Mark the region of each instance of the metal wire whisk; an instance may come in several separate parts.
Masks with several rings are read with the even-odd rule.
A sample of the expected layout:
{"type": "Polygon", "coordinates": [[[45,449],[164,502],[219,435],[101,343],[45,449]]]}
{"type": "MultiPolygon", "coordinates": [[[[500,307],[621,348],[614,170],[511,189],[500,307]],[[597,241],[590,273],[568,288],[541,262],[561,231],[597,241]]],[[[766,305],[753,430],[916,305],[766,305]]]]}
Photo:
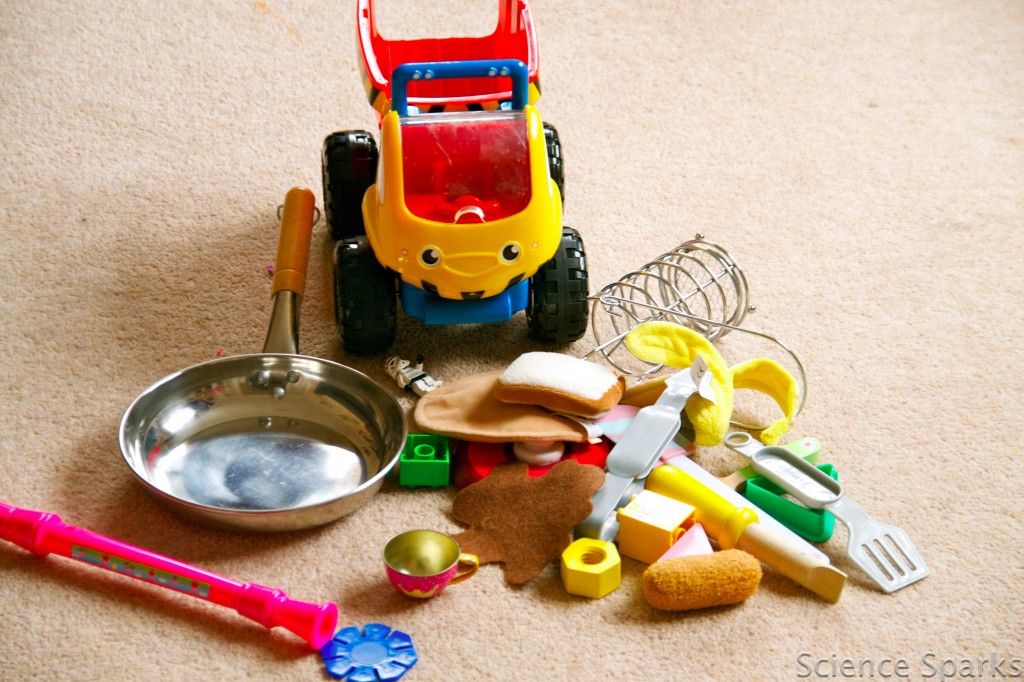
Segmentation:
{"type": "MultiPolygon", "coordinates": [[[[643,380],[660,371],[665,367],[640,361],[625,347],[624,338],[634,328],[646,321],[669,321],[691,328],[713,342],[731,331],[737,331],[765,339],[777,345],[790,357],[798,373],[800,398],[797,414],[806,400],[806,375],[798,358],[787,346],[775,337],[739,326],[747,314],[756,308],[749,303],[747,282],[741,268],[725,249],[697,234],[694,238],[665,253],[591,295],[591,327],[596,345],[584,358],[599,354],[613,367],[624,375],[643,380]]],[[[762,427],[734,422],[752,428],[762,427]]]]}
{"type": "Polygon", "coordinates": [[[590,298],[593,335],[597,345],[587,356],[599,353],[615,368],[626,375],[650,374],[661,370],[660,365],[638,370],[632,355],[624,347],[623,340],[631,329],[646,321],[669,321],[689,327],[712,341],[738,327],[748,312],[754,309],[749,305],[747,282],[739,266],[723,248],[699,235],[606,286],[590,298]],[[603,338],[608,325],[611,329],[610,336],[603,338]]]}

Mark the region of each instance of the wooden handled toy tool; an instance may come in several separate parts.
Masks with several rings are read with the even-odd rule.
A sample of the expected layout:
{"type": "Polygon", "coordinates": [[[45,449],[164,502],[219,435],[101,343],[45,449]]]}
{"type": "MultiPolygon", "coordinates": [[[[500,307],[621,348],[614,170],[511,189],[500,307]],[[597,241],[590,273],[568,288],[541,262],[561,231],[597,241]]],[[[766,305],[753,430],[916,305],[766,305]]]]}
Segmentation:
{"type": "Polygon", "coordinates": [[[767,565],[831,602],[838,601],[846,582],[846,574],[832,566],[822,554],[795,536],[784,534],[775,527],[761,522],[757,511],[743,498],[697,464],[686,458],[675,458],[672,465],[663,465],[653,470],[646,480],[646,489],[684,502],[695,507],[695,518],[723,549],[737,548],[746,551],[767,565]]]}

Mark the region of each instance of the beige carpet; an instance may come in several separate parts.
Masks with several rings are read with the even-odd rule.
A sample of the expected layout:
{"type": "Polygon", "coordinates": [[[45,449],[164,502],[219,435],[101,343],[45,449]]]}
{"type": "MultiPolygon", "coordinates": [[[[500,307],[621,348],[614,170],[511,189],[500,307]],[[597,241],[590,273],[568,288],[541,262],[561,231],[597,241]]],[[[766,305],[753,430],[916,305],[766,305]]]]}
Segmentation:
{"type": "MultiPolygon", "coordinates": [[[[565,593],[555,563],[520,590],[507,587],[497,564],[426,604],[407,600],[386,585],[379,556],[388,537],[411,526],[459,531],[450,514],[454,490],[407,491],[390,484],[357,513],[317,530],[255,537],[204,529],[164,510],[135,482],[118,453],[118,423],[130,400],[154,380],[214,355],[259,351],[269,313],[267,270],[277,239],[276,207],[293,184],[320,190],[319,149],[327,132],[376,125],[356,68],[354,3],[292,0],[68,3],[0,2],[0,304],[0,396],[0,498],[244,581],[282,588],[298,599],[338,602],[345,625],[380,622],[410,633],[421,655],[408,680],[822,679],[843,677],[842,660],[900,661],[911,679],[1019,676],[1024,652],[1021,412],[1024,182],[1024,9],[1019,2],[624,2],[535,1],[545,91],[539,108],[560,129],[567,173],[566,221],[585,235],[593,291],[701,231],[727,249],[743,267],[756,310],[743,324],[786,340],[806,366],[809,397],[790,435],[819,437],[854,498],[873,516],[907,529],[933,573],[924,581],[890,596],[879,592],[844,558],[842,533],[823,547],[851,577],[840,603],[831,606],[770,570],[755,597],[737,607],[682,614],[654,611],[641,594],[642,563],[625,560],[622,588],[597,602],[565,593]]],[[[287,632],[270,632],[222,608],[58,557],[40,559],[5,542],[0,548],[0,679],[135,679],[152,680],[327,679],[320,658],[287,632]]],[[[521,316],[506,326],[428,328],[402,318],[395,352],[426,357],[431,373],[445,380],[503,367],[533,345],[521,316]]],[[[316,228],[302,328],[303,352],[355,366],[389,387],[380,358],[346,357],[334,330],[327,231],[316,228]]],[[[382,19],[396,37],[486,31],[497,13],[494,0],[429,3],[382,3],[382,19]]],[[[736,459],[717,447],[698,452],[698,461],[722,474],[736,459]]],[[[747,359],[735,334],[721,343],[733,361],[747,359]]],[[[589,337],[563,350],[580,356],[594,344],[589,337]]]]}

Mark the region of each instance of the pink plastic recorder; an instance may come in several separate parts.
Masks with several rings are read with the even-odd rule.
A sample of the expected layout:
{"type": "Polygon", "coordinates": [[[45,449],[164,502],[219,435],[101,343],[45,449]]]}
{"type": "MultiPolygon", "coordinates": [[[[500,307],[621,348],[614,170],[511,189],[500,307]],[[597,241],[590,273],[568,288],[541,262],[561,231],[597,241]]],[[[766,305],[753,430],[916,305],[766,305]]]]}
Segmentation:
{"type": "Polygon", "coordinates": [[[283,591],[251,583],[240,583],[165,556],[63,523],[58,515],[13,507],[0,501],[0,537],[40,556],[52,553],[62,555],[101,568],[149,582],[230,608],[268,628],[280,626],[300,636],[318,650],[332,638],[338,617],[338,608],[334,603],[314,604],[291,599],[283,591]]]}

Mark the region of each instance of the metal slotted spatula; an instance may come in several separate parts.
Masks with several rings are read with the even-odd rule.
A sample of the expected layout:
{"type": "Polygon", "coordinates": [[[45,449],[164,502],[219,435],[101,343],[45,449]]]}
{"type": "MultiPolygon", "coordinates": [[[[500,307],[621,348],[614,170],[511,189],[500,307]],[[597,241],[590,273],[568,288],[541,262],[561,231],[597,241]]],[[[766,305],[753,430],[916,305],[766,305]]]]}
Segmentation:
{"type": "Polygon", "coordinates": [[[841,484],[786,448],[764,446],[745,433],[733,433],[726,437],[726,444],[731,448],[749,457],[755,471],[783,489],[809,508],[827,510],[848,527],[847,555],[888,594],[925,578],[930,573],[906,532],[899,528],[876,521],[845,495],[841,484]]]}

